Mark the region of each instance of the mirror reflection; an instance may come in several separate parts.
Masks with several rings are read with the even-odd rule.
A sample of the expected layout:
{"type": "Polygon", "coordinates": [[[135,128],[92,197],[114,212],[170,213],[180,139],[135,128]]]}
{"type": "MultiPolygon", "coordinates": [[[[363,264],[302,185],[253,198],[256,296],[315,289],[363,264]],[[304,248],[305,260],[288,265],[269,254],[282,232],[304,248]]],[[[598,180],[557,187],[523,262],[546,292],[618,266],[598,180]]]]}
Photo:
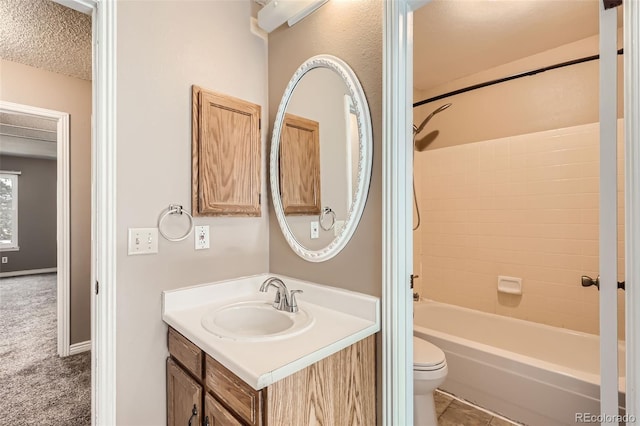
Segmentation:
{"type": "Polygon", "coordinates": [[[329,245],[340,232],[354,200],[358,179],[359,137],[356,111],[347,86],[340,75],[331,68],[314,68],[307,72],[297,84],[287,105],[282,125],[279,156],[279,188],[286,222],[295,239],[304,247],[310,250],[319,250],[329,245]]]}

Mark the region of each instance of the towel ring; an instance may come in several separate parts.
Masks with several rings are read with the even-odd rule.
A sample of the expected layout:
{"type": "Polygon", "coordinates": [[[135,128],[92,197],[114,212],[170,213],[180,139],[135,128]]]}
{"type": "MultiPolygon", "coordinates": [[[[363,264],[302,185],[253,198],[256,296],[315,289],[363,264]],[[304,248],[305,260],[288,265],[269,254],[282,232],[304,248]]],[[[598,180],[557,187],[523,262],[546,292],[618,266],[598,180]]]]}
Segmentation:
{"type": "Polygon", "coordinates": [[[190,235],[194,228],[193,218],[190,213],[183,209],[182,205],[174,204],[170,204],[167,210],[160,217],[158,223],[158,229],[160,233],[163,237],[169,241],[174,242],[181,241],[185,239],[190,235]],[[163,222],[168,216],[174,214],[180,214],[178,215],[186,214],[189,220],[189,229],[184,235],[177,237],[171,237],[166,234],[162,229],[163,222]]]}
{"type": "Polygon", "coordinates": [[[319,217],[319,222],[320,226],[323,230],[328,231],[334,228],[336,219],[335,212],[329,207],[324,207],[321,212],[321,213],[319,217]],[[331,222],[329,226],[325,228],[324,221],[324,220],[327,214],[331,214],[331,222]]]}

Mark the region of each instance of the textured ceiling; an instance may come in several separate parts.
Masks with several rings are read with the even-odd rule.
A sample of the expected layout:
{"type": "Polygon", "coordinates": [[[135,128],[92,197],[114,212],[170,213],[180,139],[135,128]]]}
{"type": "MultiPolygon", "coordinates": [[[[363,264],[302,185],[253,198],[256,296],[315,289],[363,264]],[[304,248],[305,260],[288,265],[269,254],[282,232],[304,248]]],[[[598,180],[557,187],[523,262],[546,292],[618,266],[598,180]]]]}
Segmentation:
{"type": "MultiPolygon", "coordinates": [[[[414,89],[425,90],[440,84],[529,56],[597,34],[599,15],[598,0],[434,0],[414,13],[414,89]]],[[[618,8],[618,26],[622,25],[622,8],[618,8]]]]}
{"type": "Polygon", "coordinates": [[[92,51],[91,46],[91,17],[48,0],[0,0],[0,57],[7,60],[86,80],[91,80],[92,51]]]}

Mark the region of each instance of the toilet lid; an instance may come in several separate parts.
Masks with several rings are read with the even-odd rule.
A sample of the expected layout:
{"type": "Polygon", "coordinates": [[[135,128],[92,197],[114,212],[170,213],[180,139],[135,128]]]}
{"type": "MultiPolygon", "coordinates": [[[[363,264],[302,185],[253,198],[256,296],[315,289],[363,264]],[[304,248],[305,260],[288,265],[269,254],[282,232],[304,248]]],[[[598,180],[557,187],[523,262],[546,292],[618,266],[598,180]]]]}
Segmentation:
{"type": "Polygon", "coordinates": [[[414,369],[417,370],[427,371],[442,368],[445,363],[445,354],[441,349],[429,342],[420,338],[415,337],[413,338],[414,350],[414,369]]]}

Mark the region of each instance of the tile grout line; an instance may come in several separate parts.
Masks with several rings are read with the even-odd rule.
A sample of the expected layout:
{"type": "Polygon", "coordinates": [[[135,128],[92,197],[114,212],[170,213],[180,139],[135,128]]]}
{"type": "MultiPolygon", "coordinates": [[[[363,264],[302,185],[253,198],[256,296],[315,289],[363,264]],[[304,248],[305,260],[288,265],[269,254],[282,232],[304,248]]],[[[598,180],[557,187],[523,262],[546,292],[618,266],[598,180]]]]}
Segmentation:
{"type": "Polygon", "coordinates": [[[436,392],[449,397],[452,398],[443,412],[438,418],[442,416],[450,406],[452,401],[456,400],[462,403],[492,416],[487,424],[488,425],[490,424],[494,417],[499,419],[510,423],[515,426],[524,426],[520,423],[518,423],[499,414],[486,409],[470,402],[460,398],[452,394],[442,390],[436,388],[436,392]]]}

